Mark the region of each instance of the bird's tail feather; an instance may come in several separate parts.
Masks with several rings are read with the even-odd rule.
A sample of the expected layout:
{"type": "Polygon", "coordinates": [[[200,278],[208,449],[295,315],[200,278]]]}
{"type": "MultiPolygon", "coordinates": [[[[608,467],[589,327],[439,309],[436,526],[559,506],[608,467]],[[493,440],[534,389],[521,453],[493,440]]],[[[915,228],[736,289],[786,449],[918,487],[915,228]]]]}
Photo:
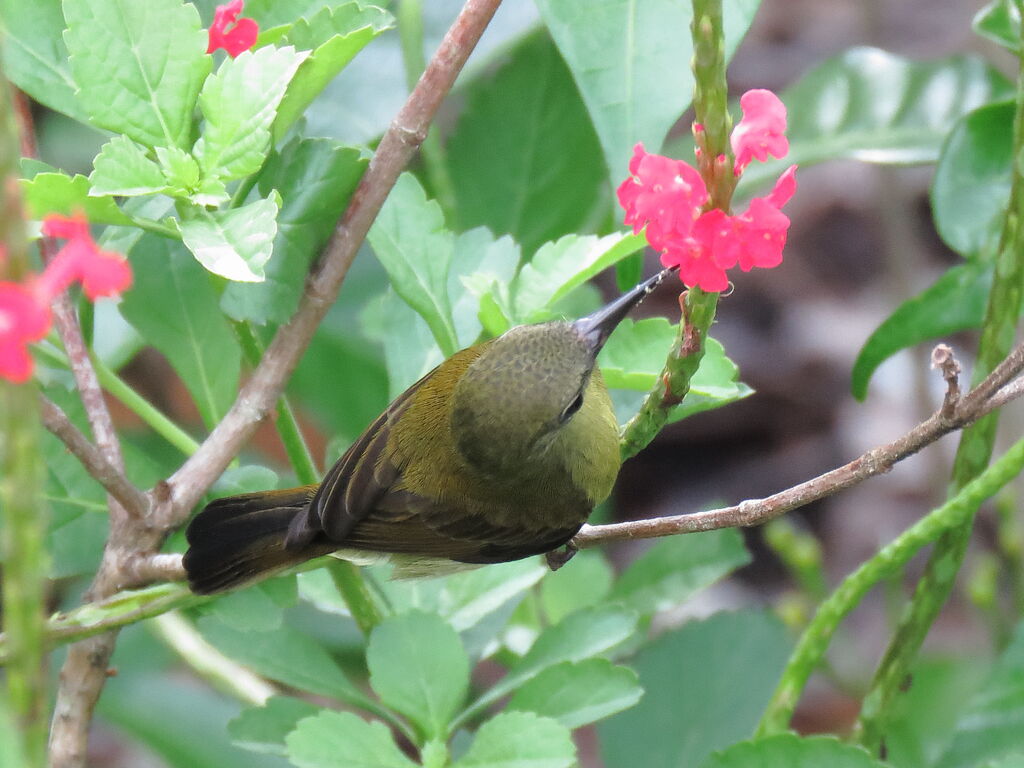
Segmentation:
{"type": "Polygon", "coordinates": [[[257,493],[221,498],[210,503],[193,519],[186,532],[189,548],[184,557],[184,565],[191,590],[199,595],[223,591],[331,551],[333,546],[316,544],[293,550],[284,548],[285,535],[292,520],[306,509],[315,487],[304,487],[280,491],[257,493]]]}

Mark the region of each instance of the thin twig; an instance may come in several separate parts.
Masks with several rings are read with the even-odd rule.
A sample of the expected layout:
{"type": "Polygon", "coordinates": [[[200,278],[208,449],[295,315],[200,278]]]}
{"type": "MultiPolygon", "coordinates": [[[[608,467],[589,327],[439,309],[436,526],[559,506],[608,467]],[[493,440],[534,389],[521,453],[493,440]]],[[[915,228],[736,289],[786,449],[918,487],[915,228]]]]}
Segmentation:
{"type": "Polygon", "coordinates": [[[149,506],[149,499],[143,492],[134,486],[122,472],[105,458],[96,446],[91,443],[71,422],[63,410],[45,396],[40,396],[40,413],[43,426],[63,442],[69,451],[76,457],[89,473],[96,480],[124,507],[132,514],[141,517],[147,513],[149,506]]]}

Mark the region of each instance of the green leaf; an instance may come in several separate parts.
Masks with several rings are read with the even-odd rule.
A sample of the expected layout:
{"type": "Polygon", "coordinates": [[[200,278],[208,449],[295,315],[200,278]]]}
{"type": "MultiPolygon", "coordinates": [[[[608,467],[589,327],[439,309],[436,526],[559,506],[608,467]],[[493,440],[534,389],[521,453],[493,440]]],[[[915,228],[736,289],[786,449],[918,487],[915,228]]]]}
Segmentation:
{"type": "Polygon", "coordinates": [[[241,355],[233,331],[217,308],[217,294],[206,272],[174,241],[147,233],[128,254],[133,269],[134,283],[118,305],[122,315],[152,345],[165,356],[188,388],[206,425],[211,428],[226,412],[235,398],[240,373],[241,355]]]}
{"type": "Polygon", "coordinates": [[[851,373],[851,389],[856,399],[863,400],[866,395],[870,378],[881,363],[897,352],[912,345],[969,328],[978,327],[982,323],[994,272],[993,264],[969,262],[948,270],[929,288],[900,305],[870,336],[858,355],[851,373]]]}
{"type": "Polygon", "coordinates": [[[30,216],[38,220],[51,213],[70,215],[80,210],[84,212],[91,223],[131,225],[131,219],[122,212],[112,197],[106,196],[100,197],[92,196],[89,182],[86,177],[79,175],[71,177],[59,172],[43,172],[35,175],[31,180],[20,180],[23,199],[30,216]]]}
{"type": "Polygon", "coordinates": [[[541,585],[540,599],[544,614],[551,624],[556,624],[572,612],[602,602],[611,590],[614,574],[611,566],[600,550],[581,550],[566,565],[554,572],[548,572],[541,585]]]}
{"type": "Polygon", "coordinates": [[[277,232],[273,245],[273,257],[264,267],[265,281],[258,283],[232,283],[227,286],[220,305],[231,318],[264,324],[268,322],[283,323],[291,316],[298,305],[310,266],[327,241],[366,168],[367,161],[356,149],[343,147],[328,139],[305,139],[290,143],[280,152],[271,155],[258,180],[259,193],[267,198],[276,189],[282,199],[282,206],[277,218],[277,232]]]}
{"type": "Polygon", "coordinates": [[[287,696],[274,696],[267,700],[263,706],[249,708],[244,710],[235,718],[228,723],[227,732],[233,744],[251,751],[282,755],[286,754],[285,741],[288,734],[295,728],[298,721],[321,712],[319,707],[303,700],[287,696]]]}
{"type": "Polygon", "coordinates": [[[201,265],[213,273],[235,281],[258,282],[265,279],[263,267],[272,255],[277,228],[276,217],[281,203],[279,194],[273,191],[268,198],[255,201],[239,208],[209,211],[199,206],[192,206],[186,209],[179,224],[183,241],[201,265]]]}
{"type": "Polygon", "coordinates": [[[688,622],[678,629],[660,636],[640,651],[632,662],[645,693],[638,705],[597,725],[604,764],[609,768],[674,768],[700,765],[707,755],[751,734],[782,672],[791,644],[786,628],[767,612],[748,611],[736,613],[719,613],[706,620],[688,622]]]}
{"type": "Polygon", "coordinates": [[[464,756],[453,764],[453,768],[569,768],[576,765],[576,751],[568,729],[553,720],[525,712],[503,712],[485,723],[479,728],[469,749],[464,756]]]}
{"type": "Polygon", "coordinates": [[[75,96],[76,87],[71,75],[63,33],[65,26],[60,0],[35,0],[29,3],[22,0],[0,0],[0,37],[3,41],[2,69],[6,78],[20,89],[42,104],[82,122],[86,122],[87,115],[75,96]]]}
{"type": "Polygon", "coordinates": [[[74,78],[79,90],[76,96],[94,124],[117,133],[122,133],[147,146],[183,146],[189,138],[193,108],[201,85],[211,68],[212,58],[206,54],[207,34],[200,27],[199,15],[193,6],[183,4],[178,0],[148,0],[144,3],[123,2],[119,0],[64,0],[63,9],[68,28],[64,34],[74,78]]]}
{"type": "Polygon", "coordinates": [[[446,358],[459,349],[447,289],[448,272],[454,251],[454,237],[444,226],[443,216],[437,203],[428,199],[416,178],[411,173],[403,173],[390,194],[368,235],[368,240],[381,263],[387,271],[395,291],[425,319],[446,358]]]}
{"type": "Polygon", "coordinates": [[[368,327],[367,332],[382,341],[387,372],[389,399],[393,399],[443,361],[444,356],[425,320],[390,288],[376,304],[369,307],[363,318],[377,314],[379,326],[372,330],[368,327]]]}
{"type": "Polygon", "coordinates": [[[763,768],[839,768],[885,768],[886,764],[876,761],[864,748],[840,742],[836,738],[824,736],[800,737],[795,734],[780,734],[772,736],[739,743],[712,756],[702,764],[702,768],[748,768],[753,765],[763,768]]]}
{"type": "Polygon", "coordinates": [[[996,248],[1009,197],[1013,156],[1012,134],[1014,115],[1014,102],[1006,101],[984,106],[970,113],[957,122],[943,147],[936,170],[931,190],[932,209],[937,231],[949,247],[966,257],[992,253],[996,248]]]}
{"type": "Polygon", "coordinates": [[[370,685],[386,705],[407,716],[426,738],[445,738],[452,717],[464,701],[469,686],[469,660],[454,629],[437,615],[418,612],[411,612],[387,617],[372,632],[367,649],[367,665],[370,672],[370,685]]]}
{"type": "Polygon", "coordinates": [[[245,589],[238,590],[219,597],[205,609],[206,613],[215,617],[224,624],[241,631],[251,630],[257,632],[271,631],[281,626],[283,618],[283,609],[266,590],[265,585],[270,582],[264,582],[245,589]]]}
{"type": "Polygon", "coordinates": [[[570,292],[613,264],[646,246],[646,240],[641,236],[617,233],[601,237],[590,235],[567,235],[554,242],[541,246],[530,262],[524,265],[511,286],[511,319],[516,323],[532,323],[552,318],[551,307],[570,292]]]}
{"type": "Polygon", "coordinates": [[[475,80],[468,90],[467,104],[448,143],[448,155],[457,201],[459,225],[466,227],[484,225],[497,234],[512,234],[528,256],[543,243],[585,227],[602,194],[606,172],[600,158],[600,145],[571,75],[548,36],[540,33],[531,36],[510,54],[510,60],[491,77],[475,80]]]}
{"type": "Polygon", "coordinates": [[[90,196],[116,195],[123,196],[132,196],[158,193],[166,190],[168,185],[159,165],[148,157],[144,148],[134,142],[126,136],[117,136],[106,143],[94,161],[94,171],[89,175],[90,196]]]}
{"type": "Polygon", "coordinates": [[[301,690],[350,702],[362,700],[362,695],[347,678],[342,670],[323,647],[308,636],[284,624],[271,631],[240,630],[225,624],[211,616],[199,618],[197,625],[204,638],[234,660],[251,668],[259,674],[301,690]]]}
{"type": "Polygon", "coordinates": [[[507,236],[497,239],[485,228],[479,227],[457,235],[455,242],[455,248],[449,272],[447,288],[459,346],[466,347],[476,342],[483,329],[479,316],[481,297],[493,289],[496,284],[507,284],[513,279],[520,260],[520,249],[514,240],[507,236]]]}
{"type": "MultiPolygon", "coordinates": [[[[1011,95],[1007,79],[978,57],[955,57],[923,62],[912,61],[875,48],[854,48],[814,68],[780,96],[788,108],[790,153],[783,159],[749,165],[742,178],[739,194],[749,196],[758,188],[771,183],[789,164],[798,163],[802,168],[828,159],[853,159],[871,163],[905,164],[934,162],[947,135],[957,119],[984,103],[1011,95]]],[[[682,145],[673,145],[673,157],[693,157],[683,153],[682,145]]]]}
{"type": "Polygon", "coordinates": [[[295,72],[308,55],[291,47],[279,48],[270,46],[254,51],[245,51],[235,58],[225,60],[216,73],[207,79],[199,96],[199,103],[204,119],[202,135],[196,142],[193,151],[205,176],[229,180],[252,174],[260,169],[271,145],[270,127],[274,120],[278,106],[295,72]]]}
{"type": "Polygon", "coordinates": [[[366,722],[351,712],[322,711],[318,715],[301,720],[294,731],[286,737],[287,755],[293,764],[302,768],[416,768],[416,764],[404,755],[394,742],[388,728],[380,722],[366,722]]]}
{"type": "Polygon", "coordinates": [[[992,0],[989,4],[983,7],[975,16],[972,22],[972,26],[976,33],[993,41],[1015,52],[1019,52],[1021,36],[1021,10],[1013,0],[992,0]]]}
{"type": "Polygon", "coordinates": [[[509,602],[521,596],[544,577],[546,570],[536,559],[525,559],[519,561],[498,564],[451,575],[444,578],[438,602],[438,612],[460,633],[477,625],[481,620],[509,602]]]}
{"type": "Polygon", "coordinates": [[[189,153],[179,148],[156,147],[155,151],[162,175],[167,183],[177,193],[187,193],[196,189],[200,183],[200,172],[197,160],[189,153]]]}
{"type": "Polygon", "coordinates": [[[594,658],[575,663],[567,662],[548,668],[527,682],[516,691],[507,706],[507,710],[523,710],[549,717],[572,729],[594,722],[633,706],[640,698],[643,692],[635,672],[625,667],[616,666],[606,659],[594,658]]]}
{"type": "Polygon", "coordinates": [[[715,582],[734,570],[750,562],[750,555],[744,544],[742,535],[734,528],[662,538],[631,564],[614,585],[610,597],[643,615],[649,615],[675,606],[690,598],[693,594],[715,582]]]}
{"type": "Polygon", "coordinates": [[[958,722],[952,744],[936,764],[936,768],[972,768],[1011,754],[1024,752],[1024,623],[1018,625],[1013,639],[996,663],[988,680],[968,703],[958,722]]]}
{"type": "MultiPolygon", "coordinates": [[[[615,183],[627,176],[627,165],[635,143],[644,142],[650,152],[660,148],[668,131],[690,104],[693,86],[690,64],[693,52],[688,31],[692,15],[690,4],[666,0],[609,0],[596,9],[591,3],[539,0],[537,4],[547,27],[574,76],[603,147],[606,162],[615,183]]],[[[725,57],[728,62],[748,28],[759,5],[759,0],[724,0],[723,9],[726,42],[725,57]]]]}
{"type": "Polygon", "coordinates": [[[394,26],[394,18],[387,12],[374,6],[364,7],[354,1],[333,8],[325,7],[308,19],[300,17],[284,35],[284,41],[299,50],[313,51],[297,71],[282,101],[273,125],[274,140],[279,140],[327,85],[366,45],[384,31],[394,26]]]}

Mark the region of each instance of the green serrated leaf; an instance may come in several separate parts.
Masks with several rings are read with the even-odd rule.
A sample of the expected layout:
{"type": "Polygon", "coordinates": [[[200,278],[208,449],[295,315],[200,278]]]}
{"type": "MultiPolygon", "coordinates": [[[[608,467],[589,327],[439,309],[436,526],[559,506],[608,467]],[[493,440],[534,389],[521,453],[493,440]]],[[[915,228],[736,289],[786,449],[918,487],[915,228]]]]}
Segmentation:
{"type": "Polygon", "coordinates": [[[551,718],[572,729],[595,722],[632,706],[639,700],[643,692],[635,672],[625,667],[615,665],[606,659],[594,658],[575,663],[565,662],[546,669],[517,689],[507,706],[508,710],[530,711],[551,718]]]}
{"type": "Polygon", "coordinates": [[[966,329],[980,326],[983,320],[994,273],[994,265],[977,262],[969,262],[948,270],[929,288],[900,305],[870,336],[858,355],[851,374],[851,388],[854,396],[861,401],[866,397],[869,381],[875,370],[893,354],[915,344],[966,329]]]}
{"type": "Polygon", "coordinates": [[[303,700],[287,696],[274,696],[267,700],[263,706],[249,708],[244,710],[235,718],[228,723],[227,731],[232,743],[247,750],[284,756],[286,752],[285,741],[288,734],[293,731],[300,720],[315,715],[321,711],[317,706],[303,700]]]}
{"type": "Polygon", "coordinates": [[[367,722],[351,712],[322,711],[318,715],[300,720],[295,729],[286,737],[287,755],[293,764],[302,768],[416,768],[416,764],[404,755],[395,743],[388,728],[380,722],[367,722]]]}
{"type": "Polygon", "coordinates": [[[298,49],[313,51],[298,70],[282,102],[273,126],[274,140],[282,138],[289,128],[323,89],[364,47],[381,33],[394,25],[394,18],[387,12],[374,6],[363,6],[353,1],[333,8],[323,8],[309,19],[299,18],[284,35],[284,41],[298,49]]]}
{"type": "Polygon", "coordinates": [[[568,729],[554,720],[526,712],[503,712],[485,723],[479,728],[469,749],[464,756],[453,764],[453,768],[568,768],[576,764],[576,751],[568,729]]]}
{"type": "Polygon", "coordinates": [[[602,602],[611,589],[614,578],[614,571],[602,552],[595,550],[582,550],[573,557],[571,561],[557,571],[547,573],[541,585],[541,606],[549,623],[556,624],[572,612],[602,602]]]}
{"type": "Polygon", "coordinates": [[[603,237],[591,235],[567,235],[554,242],[541,246],[530,262],[524,265],[511,286],[511,310],[513,323],[532,323],[550,319],[552,306],[561,300],[571,291],[613,264],[646,246],[646,241],[642,235],[614,233],[603,237]]]}
{"type": "Polygon", "coordinates": [[[390,194],[368,235],[368,239],[375,253],[387,272],[395,292],[424,318],[446,357],[455,353],[459,347],[447,290],[448,274],[454,251],[454,235],[445,228],[442,213],[436,202],[428,200],[422,187],[411,173],[403,173],[390,194]]]}
{"type": "Polygon", "coordinates": [[[460,225],[468,227],[484,225],[497,234],[511,234],[529,256],[545,242],[583,228],[602,195],[606,172],[601,159],[599,142],[570,73],[547,34],[534,34],[510,53],[507,63],[490,78],[480,78],[469,87],[466,106],[448,143],[452,179],[455,189],[460,225]]]}
{"type": "Polygon", "coordinates": [[[271,146],[270,128],[289,83],[308,53],[295,51],[293,47],[277,48],[269,46],[258,50],[244,52],[234,59],[227,59],[213,76],[207,79],[199,96],[199,103],[204,119],[202,135],[196,142],[193,152],[206,176],[229,180],[252,174],[260,169],[271,146]]]}
{"type": "Polygon", "coordinates": [[[76,85],[71,75],[67,51],[62,34],[65,26],[60,0],[35,0],[31,3],[20,0],[0,0],[0,38],[4,40],[2,66],[4,76],[20,89],[42,104],[82,122],[87,122],[87,115],[75,96],[76,85]]]}
{"type": "Polygon", "coordinates": [[[795,734],[780,734],[768,737],[741,742],[713,755],[702,764],[702,768],[747,768],[755,764],[760,768],[820,768],[825,765],[831,768],[885,768],[886,764],[876,760],[862,747],[844,743],[833,737],[823,736],[800,737],[795,734]]]}
{"type": "Polygon", "coordinates": [[[443,738],[447,736],[449,722],[465,699],[469,683],[469,660],[454,629],[437,615],[418,612],[411,612],[386,618],[372,632],[367,650],[367,665],[370,672],[370,684],[385,704],[408,717],[426,738],[443,738]]]}
{"type": "Polygon", "coordinates": [[[932,211],[937,231],[948,246],[965,257],[990,255],[996,248],[1009,197],[1013,159],[1013,132],[1014,104],[1012,100],[984,106],[961,118],[953,128],[942,148],[931,189],[932,211]]]}
{"type": "Polygon", "coordinates": [[[210,211],[195,205],[185,210],[179,225],[184,243],[203,267],[213,273],[236,281],[257,282],[265,279],[263,267],[272,255],[277,228],[276,218],[280,205],[280,197],[275,191],[268,198],[255,201],[239,208],[210,211]]]}
{"type": "Polygon", "coordinates": [[[80,175],[71,177],[59,172],[43,172],[37,174],[29,180],[20,180],[23,199],[30,216],[38,220],[51,213],[69,215],[82,210],[91,223],[132,225],[131,219],[122,212],[112,197],[107,196],[99,197],[90,194],[91,188],[87,178],[80,175]]]}
{"type": "MultiPolygon", "coordinates": [[[[540,0],[537,4],[547,27],[574,76],[598,134],[612,180],[616,183],[627,176],[627,166],[634,144],[642,141],[650,151],[658,151],[666,134],[689,105],[694,86],[689,64],[693,53],[689,35],[678,32],[689,29],[692,15],[690,4],[666,0],[613,0],[602,3],[598,13],[591,4],[540,0]]],[[[723,4],[726,62],[730,59],[760,6],[759,0],[726,0],[723,4]]]]}
{"type": "Polygon", "coordinates": [[[480,298],[498,284],[506,284],[512,280],[520,260],[520,249],[513,239],[506,236],[496,240],[488,229],[479,227],[460,234],[456,237],[454,251],[449,273],[447,286],[459,347],[466,347],[476,342],[483,329],[479,316],[480,298]]]}
{"type": "Polygon", "coordinates": [[[200,170],[196,159],[186,151],[179,148],[156,147],[155,151],[162,174],[167,184],[175,190],[185,193],[189,192],[196,188],[200,180],[200,170]]]}
{"type": "Polygon", "coordinates": [[[116,195],[121,196],[133,196],[159,193],[167,189],[168,183],[156,162],[148,157],[144,148],[134,142],[126,136],[117,136],[106,143],[94,161],[94,171],[89,175],[90,196],[116,195]]]}
{"type": "Polygon", "coordinates": [[[1015,52],[1019,52],[1021,37],[1021,9],[1014,0],[993,0],[977,12],[972,22],[972,26],[976,33],[993,41],[1015,52]]]}
{"type": "Polygon", "coordinates": [[[199,15],[193,6],[174,0],[148,0],[144,3],[122,2],[118,0],[64,0],[63,7],[67,28],[64,34],[74,79],[78,87],[77,98],[94,124],[125,135],[147,146],[184,146],[190,135],[193,108],[201,85],[211,68],[212,58],[206,54],[207,34],[200,27],[199,15]]]}
{"type": "Polygon", "coordinates": [[[279,153],[273,153],[258,177],[258,190],[266,197],[275,189],[282,197],[282,206],[277,218],[277,232],[273,245],[274,256],[264,267],[266,280],[259,283],[232,283],[226,287],[220,306],[231,318],[263,324],[268,322],[283,323],[291,316],[298,304],[310,265],[327,241],[367,165],[367,161],[358,150],[342,146],[329,139],[304,139],[289,144],[279,153]]]}
{"type": "Polygon", "coordinates": [[[141,238],[128,254],[133,269],[134,283],[118,305],[121,313],[149,343],[166,356],[189,390],[206,425],[211,428],[226,412],[235,398],[240,372],[241,356],[234,333],[217,308],[217,294],[206,273],[175,241],[148,234],[141,238]]]}

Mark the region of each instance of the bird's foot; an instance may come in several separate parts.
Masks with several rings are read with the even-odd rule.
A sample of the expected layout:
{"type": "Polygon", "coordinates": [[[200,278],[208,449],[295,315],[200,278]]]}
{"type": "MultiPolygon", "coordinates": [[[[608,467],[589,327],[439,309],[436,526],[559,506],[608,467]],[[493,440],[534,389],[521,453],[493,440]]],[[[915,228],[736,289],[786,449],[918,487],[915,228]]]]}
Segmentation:
{"type": "Polygon", "coordinates": [[[550,570],[556,571],[572,559],[579,549],[569,541],[562,548],[549,551],[545,555],[546,560],[550,570]]]}

